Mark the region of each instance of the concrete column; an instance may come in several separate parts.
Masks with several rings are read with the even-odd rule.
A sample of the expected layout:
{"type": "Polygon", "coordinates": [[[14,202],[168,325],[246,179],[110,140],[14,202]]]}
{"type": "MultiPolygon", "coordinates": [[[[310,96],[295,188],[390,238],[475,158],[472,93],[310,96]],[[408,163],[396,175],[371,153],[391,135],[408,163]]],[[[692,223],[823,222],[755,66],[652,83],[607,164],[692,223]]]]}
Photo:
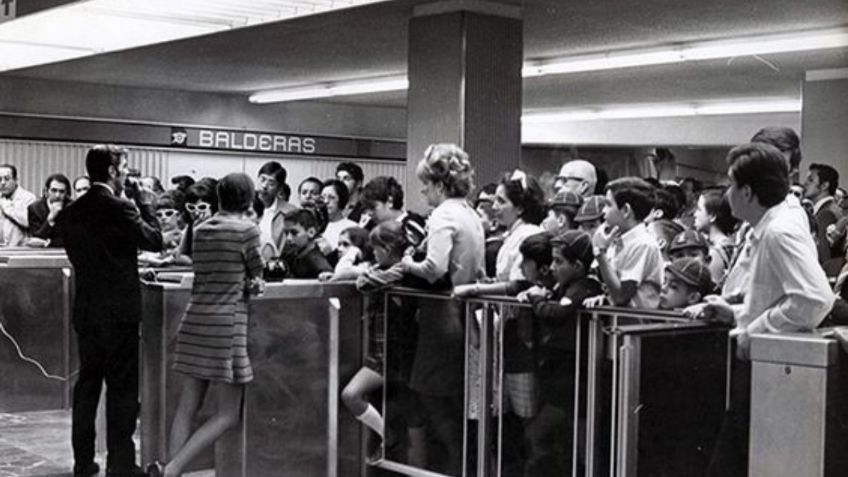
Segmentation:
{"type": "Polygon", "coordinates": [[[808,71],[803,86],[803,104],[801,130],[801,142],[803,161],[800,166],[801,175],[803,179],[810,163],[825,163],[834,167],[839,173],[841,186],[848,185],[848,137],[845,133],[845,128],[848,123],[848,68],[841,69],[808,71]]]}
{"type": "Polygon", "coordinates": [[[407,175],[406,182],[408,207],[423,212],[425,207],[419,192],[420,184],[415,175],[415,167],[429,144],[439,142],[457,143],[468,152],[476,171],[475,183],[479,186],[495,180],[502,172],[518,167],[520,157],[521,75],[523,56],[522,24],[519,8],[490,2],[458,0],[416,6],[409,30],[408,69],[409,86],[408,95],[407,175]]]}

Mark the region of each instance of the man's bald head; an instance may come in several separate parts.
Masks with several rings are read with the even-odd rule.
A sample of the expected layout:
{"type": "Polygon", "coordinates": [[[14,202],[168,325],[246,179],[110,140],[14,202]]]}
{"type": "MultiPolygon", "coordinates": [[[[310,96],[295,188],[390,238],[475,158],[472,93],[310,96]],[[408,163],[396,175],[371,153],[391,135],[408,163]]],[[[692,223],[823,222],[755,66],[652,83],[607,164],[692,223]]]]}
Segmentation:
{"type": "Polygon", "coordinates": [[[595,167],[588,161],[580,159],[575,159],[565,163],[561,168],[556,182],[555,187],[558,192],[568,191],[576,193],[586,198],[594,194],[595,188],[597,181],[597,175],[595,167]]]}

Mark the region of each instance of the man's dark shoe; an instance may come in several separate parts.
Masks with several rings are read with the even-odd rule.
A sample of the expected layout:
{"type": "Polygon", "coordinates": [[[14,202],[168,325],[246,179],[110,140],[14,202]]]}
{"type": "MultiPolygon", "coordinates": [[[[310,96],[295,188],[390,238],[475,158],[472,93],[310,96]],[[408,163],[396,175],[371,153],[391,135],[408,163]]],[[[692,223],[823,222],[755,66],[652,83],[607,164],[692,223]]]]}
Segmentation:
{"type": "Polygon", "coordinates": [[[80,466],[76,464],[73,469],[73,477],[88,477],[93,476],[99,474],[100,470],[99,465],[95,462],[88,463],[90,464],[80,466]]]}
{"type": "Polygon", "coordinates": [[[134,466],[128,469],[107,469],[106,476],[109,477],[146,477],[147,473],[138,466],[134,466]]]}

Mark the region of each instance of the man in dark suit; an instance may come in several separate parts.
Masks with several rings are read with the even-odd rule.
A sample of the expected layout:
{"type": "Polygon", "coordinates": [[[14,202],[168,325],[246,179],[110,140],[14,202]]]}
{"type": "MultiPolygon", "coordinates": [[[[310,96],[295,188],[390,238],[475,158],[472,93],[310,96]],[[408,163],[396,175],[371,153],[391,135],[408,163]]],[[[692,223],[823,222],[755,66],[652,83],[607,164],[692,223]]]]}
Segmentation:
{"type": "Polygon", "coordinates": [[[32,240],[39,239],[47,247],[63,247],[63,242],[55,223],[58,214],[70,203],[71,187],[69,179],[62,174],[57,173],[49,176],[45,182],[44,194],[42,198],[29,206],[28,210],[29,232],[32,240]]]}
{"type": "Polygon", "coordinates": [[[75,291],[73,322],[78,341],[80,369],[73,395],[72,440],[75,461],[74,476],[96,475],[100,468],[94,460],[95,418],[103,381],[107,384],[106,406],[107,436],[107,476],[118,477],[145,475],[135,464],[135,447],[132,439],[138,414],[139,352],[138,324],[141,316],[141,300],[137,256],[139,248],[155,251],[162,249],[162,237],[153,209],[153,193],[135,186],[124,189],[128,167],[126,151],[117,147],[100,145],[92,148],[86,156],[86,168],[92,182],[91,189],[59,214],[57,220],[69,259],[75,270],[75,291]],[[120,197],[123,191],[132,201],[120,197]]]}
{"type": "Polygon", "coordinates": [[[834,199],[834,194],[838,186],[839,174],[831,165],[814,163],[809,165],[809,171],[804,184],[805,190],[803,195],[813,203],[813,213],[817,228],[816,233],[816,240],[819,262],[824,263],[831,259],[840,257],[840,250],[833,249],[827,238],[827,227],[841,219],[842,211],[834,199]]]}

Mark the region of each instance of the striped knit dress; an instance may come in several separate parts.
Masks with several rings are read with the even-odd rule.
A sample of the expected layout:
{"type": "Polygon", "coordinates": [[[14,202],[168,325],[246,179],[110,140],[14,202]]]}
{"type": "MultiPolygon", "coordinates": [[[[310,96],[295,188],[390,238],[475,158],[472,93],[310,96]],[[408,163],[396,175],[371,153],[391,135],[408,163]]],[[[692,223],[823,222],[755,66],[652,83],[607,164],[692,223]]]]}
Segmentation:
{"type": "Polygon", "coordinates": [[[263,264],[259,251],[260,241],[259,230],[253,223],[235,216],[217,215],[206,220],[195,229],[193,244],[193,263],[194,279],[190,301],[178,331],[174,370],[201,379],[238,384],[249,382],[254,378],[247,350],[247,297],[245,293],[246,279],[261,275],[263,264]]]}

